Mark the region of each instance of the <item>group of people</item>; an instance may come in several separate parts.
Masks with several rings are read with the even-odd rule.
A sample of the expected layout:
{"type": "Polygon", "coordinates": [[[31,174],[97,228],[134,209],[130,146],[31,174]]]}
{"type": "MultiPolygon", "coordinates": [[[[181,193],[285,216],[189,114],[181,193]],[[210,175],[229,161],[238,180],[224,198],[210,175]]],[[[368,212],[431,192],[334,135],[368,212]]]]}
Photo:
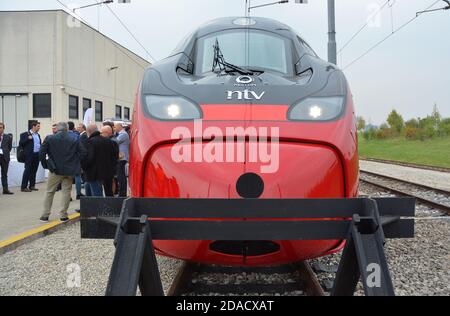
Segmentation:
{"type": "MultiPolygon", "coordinates": [[[[39,191],[36,187],[36,175],[40,162],[49,172],[43,212],[40,220],[48,223],[55,194],[58,190],[62,190],[62,202],[60,214],[61,221],[68,221],[68,210],[71,199],[72,186],[75,182],[77,199],[86,196],[102,197],[127,196],[127,183],[126,166],[128,162],[130,141],[129,134],[120,123],[105,122],[100,130],[95,124],[87,126],[80,124],[76,128],[73,122],[61,122],[52,126],[53,134],[48,136],[42,141],[39,134],[40,122],[33,122],[29,131],[21,134],[19,144],[25,166],[22,180],[21,191],[26,192],[39,191]],[[84,181],[85,194],[82,193],[82,185],[84,181]]],[[[12,136],[4,134],[5,124],[0,123],[0,164],[4,194],[14,194],[9,191],[7,180],[8,167],[12,148],[12,136]]]]}

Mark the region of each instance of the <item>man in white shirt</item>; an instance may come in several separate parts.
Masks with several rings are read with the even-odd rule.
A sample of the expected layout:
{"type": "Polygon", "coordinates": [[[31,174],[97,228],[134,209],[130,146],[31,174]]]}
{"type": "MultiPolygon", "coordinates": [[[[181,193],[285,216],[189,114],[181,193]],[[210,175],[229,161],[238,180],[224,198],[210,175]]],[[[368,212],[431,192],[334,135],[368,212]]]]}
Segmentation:
{"type": "Polygon", "coordinates": [[[42,142],[39,134],[40,126],[40,122],[33,122],[31,125],[31,130],[28,131],[21,134],[20,139],[19,145],[24,149],[25,155],[25,169],[23,174],[21,190],[23,192],[27,192],[38,191],[35,186],[36,182],[36,175],[39,165],[39,153],[42,142]]]}

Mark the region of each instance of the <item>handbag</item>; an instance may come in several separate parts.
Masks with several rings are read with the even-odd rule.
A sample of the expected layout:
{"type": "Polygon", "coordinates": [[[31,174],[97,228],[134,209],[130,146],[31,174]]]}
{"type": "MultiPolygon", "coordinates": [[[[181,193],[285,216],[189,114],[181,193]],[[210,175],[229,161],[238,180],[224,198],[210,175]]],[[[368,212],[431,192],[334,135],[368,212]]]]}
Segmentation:
{"type": "Polygon", "coordinates": [[[56,165],[52,159],[50,158],[48,158],[46,162],[47,166],[47,169],[51,172],[56,174],[56,165]]]}
{"type": "Polygon", "coordinates": [[[21,163],[25,163],[26,158],[25,151],[24,147],[20,146],[17,147],[17,152],[16,157],[18,162],[21,163]]]}

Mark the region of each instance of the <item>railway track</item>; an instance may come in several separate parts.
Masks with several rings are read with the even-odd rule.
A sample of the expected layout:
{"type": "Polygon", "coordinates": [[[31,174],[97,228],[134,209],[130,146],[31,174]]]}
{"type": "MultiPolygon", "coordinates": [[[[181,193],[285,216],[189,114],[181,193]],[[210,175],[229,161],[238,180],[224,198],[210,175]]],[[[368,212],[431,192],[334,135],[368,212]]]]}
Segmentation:
{"type": "Polygon", "coordinates": [[[397,161],[380,159],[370,158],[363,158],[362,161],[376,162],[407,167],[418,169],[422,169],[426,170],[437,171],[441,172],[450,173],[450,168],[432,166],[417,164],[401,162],[397,161]]]}
{"type": "Polygon", "coordinates": [[[172,296],[192,296],[213,295],[228,296],[232,295],[271,296],[280,295],[303,296],[324,296],[325,294],[314,273],[308,263],[304,262],[288,265],[273,267],[228,267],[207,265],[185,262],[178,272],[167,295],[172,296]]]}
{"type": "Polygon", "coordinates": [[[361,176],[360,180],[375,187],[383,189],[399,195],[413,197],[417,199],[420,203],[444,212],[448,215],[450,215],[450,192],[448,191],[435,188],[429,186],[395,178],[368,171],[360,171],[361,176]]]}

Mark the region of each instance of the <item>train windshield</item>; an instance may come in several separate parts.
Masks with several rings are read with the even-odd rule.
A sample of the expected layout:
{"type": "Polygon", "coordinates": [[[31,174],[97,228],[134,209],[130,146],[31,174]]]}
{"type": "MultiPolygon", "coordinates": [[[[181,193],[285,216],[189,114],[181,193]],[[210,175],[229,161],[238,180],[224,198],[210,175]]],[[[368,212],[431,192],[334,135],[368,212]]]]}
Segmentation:
{"type": "Polygon", "coordinates": [[[293,71],[292,68],[292,55],[291,53],[292,45],[290,40],[272,33],[254,30],[242,30],[233,30],[214,33],[198,39],[197,44],[197,52],[196,73],[201,74],[213,71],[213,67],[215,58],[215,48],[220,44],[220,51],[225,62],[246,69],[278,72],[284,75],[291,75],[293,71]]]}

